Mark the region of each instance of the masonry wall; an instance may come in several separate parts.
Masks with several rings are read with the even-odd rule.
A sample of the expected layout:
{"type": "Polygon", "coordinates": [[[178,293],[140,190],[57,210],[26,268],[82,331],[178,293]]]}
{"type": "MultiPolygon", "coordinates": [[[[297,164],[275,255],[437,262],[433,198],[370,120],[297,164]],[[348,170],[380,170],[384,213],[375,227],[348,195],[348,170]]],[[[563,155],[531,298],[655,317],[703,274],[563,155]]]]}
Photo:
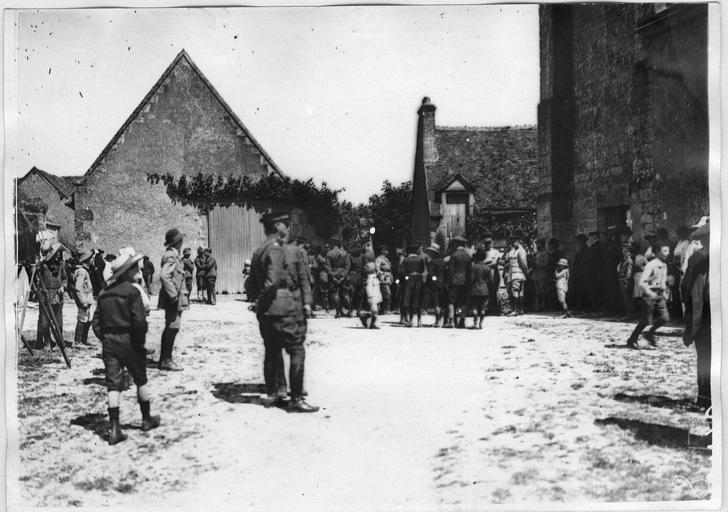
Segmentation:
{"type": "Polygon", "coordinates": [[[634,231],[638,234],[664,226],[671,230],[681,224],[689,224],[707,213],[707,169],[708,147],[707,116],[707,7],[703,5],[674,7],[658,12],[653,4],[555,5],[540,7],[541,99],[539,107],[539,154],[537,198],[538,226],[541,235],[569,241],[576,234],[605,228],[614,221],[615,210],[621,210],[634,231]]]}
{"type": "Polygon", "coordinates": [[[75,211],[66,205],[67,198],[61,196],[58,190],[37,174],[32,174],[18,184],[17,191],[17,198],[29,200],[36,198],[41,198],[44,203],[48,205],[48,209],[47,216],[52,217],[55,221],[61,225],[59,236],[60,240],[72,247],[74,246],[76,241],[74,219],[75,221],[75,211]]]}
{"type": "Polygon", "coordinates": [[[181,58],[146,106],[128,126],[123,135],[92,172],[88,173],[76,199],[76,227],[78,240],[84,245],[114,252],[121,247],[131,245],[149,256],[157,267],[163,250],[164,234],[172,226],[187,233],[185,247],[207,246],[207,218],[191,205],[173,204],[162,184],[152,185],[146,180],[147,172],[193,176],[200,172],[223,176],[246,174],[260,176],[267,171],[260,154],[233,121],[186,59],[181,58]]]}

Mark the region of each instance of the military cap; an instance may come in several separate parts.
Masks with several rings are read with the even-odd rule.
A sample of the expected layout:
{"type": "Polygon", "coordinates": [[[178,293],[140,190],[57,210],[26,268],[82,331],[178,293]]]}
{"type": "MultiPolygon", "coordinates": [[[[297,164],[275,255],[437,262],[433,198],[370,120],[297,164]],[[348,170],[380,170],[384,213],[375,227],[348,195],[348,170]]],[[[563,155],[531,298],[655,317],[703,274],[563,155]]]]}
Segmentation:
{"type": "Polygon", "coordinates": [[[431,252],[435,254],[439,254],[440,250],[440,246],[436,243],[433,243],[428,247],[423,250],[431,252]]]}
{"type": "Polygon", "coordinates": [[[465,244],[467,243],[467,241],[464,237],[460,236],[455,236],[457,237],[452,238],[452,242],[460,243],[465,244]]]}
{"type": "Polygon", "coordinates": [[[283,210],[272,210],[262,215],[261,220],[262,223],[272,225],[278,222],[290,223],[290,212],[283,210]]]}

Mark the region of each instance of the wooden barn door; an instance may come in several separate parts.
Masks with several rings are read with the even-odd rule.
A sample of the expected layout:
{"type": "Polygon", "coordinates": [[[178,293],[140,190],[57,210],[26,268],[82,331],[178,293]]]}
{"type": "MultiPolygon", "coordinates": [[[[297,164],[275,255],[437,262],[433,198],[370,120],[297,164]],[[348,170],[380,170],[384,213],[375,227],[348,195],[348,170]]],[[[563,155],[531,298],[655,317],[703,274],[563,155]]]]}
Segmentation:
{"type": "Polygon", "coordinates": [[[446,199],[447,202],[444,209],[444,215],[446,219],[448,235],[451,238],[457,236],[465,236],[466,232],[466,220],[468,196],[465,194],[447,194],[446,199]]]}
{"type": "Polygon", "coordinates": [[[208,229],[209,245],[218,264],[217,292],[242,293],[244,279],[242,273],[245,260],[251,259],[253,251],[263,243],[265,237],[259,214],[254,210],[236,206],[226,206],[210,209],[208,217],[208,229]]]}

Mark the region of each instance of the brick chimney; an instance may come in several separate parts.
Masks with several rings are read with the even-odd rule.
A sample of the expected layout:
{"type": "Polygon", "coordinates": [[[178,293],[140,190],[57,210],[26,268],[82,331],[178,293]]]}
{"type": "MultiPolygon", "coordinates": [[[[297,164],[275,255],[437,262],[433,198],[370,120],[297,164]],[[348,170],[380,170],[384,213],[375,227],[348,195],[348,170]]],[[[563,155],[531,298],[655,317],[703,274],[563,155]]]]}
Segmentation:
{"type": "Polygon", "coordinates": [[[421,106],[418,111],[418,115],[420,119],[420,127],[421,131],[419,135],[422,137],[423,151],[423,157],[424,163],[433,163],[438,160],[438,156],[435,141],[435,116],[436,106],[430,102],[430,97],[424,97],[421,106]]]}

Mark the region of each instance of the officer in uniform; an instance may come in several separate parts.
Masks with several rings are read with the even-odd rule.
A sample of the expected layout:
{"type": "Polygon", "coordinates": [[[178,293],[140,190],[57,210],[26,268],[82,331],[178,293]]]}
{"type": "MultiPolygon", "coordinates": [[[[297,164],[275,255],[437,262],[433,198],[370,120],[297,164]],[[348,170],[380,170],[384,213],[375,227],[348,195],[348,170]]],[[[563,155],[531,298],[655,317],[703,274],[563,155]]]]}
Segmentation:
{"type": "MultiPolygon", "coordinates": [[[[63,327],[63,298],[67,277],[65,267],[62,258],[61,244],[56,242],[50,247],[41,260],[38,271],[42,277],[46,290],[45,298],[61,331],[63,327]]],[[[52,347],[56,344],[50,336],[51,321],[45,314],[43,308],[40,307],[37,328],[37,348],[41,349],[48,345],[52,347]]],[[[44,293],[39,288],[38,293],[44,293]]]]}
{"type": "MultiPolygon", "coordinates": [[[[184,248],[182,261],[184,268],[184,272],[185,284],[187,288],[188,292],[192,290],[193,274],[195,269],[195,265],[191,258],[191,248],[184,248]]],[[[144,270],[142,267],[142,271],[144,274],[144,270]]],[[[146,277],[145,282],[146,284],[146,277]]]]}
{"type": "Polygon", "coordinates": [[[201,301],[205,300],[206,280],[205,277],[205,263],[206,259],[204,250],[202,247],[198,247],[197,252],[197,256],[194,261],[196,269],[197,300],[201,302],[201,301]]]}
{"type": "Polygon", "coordinates": [[[331,241],[332,247],[326,255],[326,266],[329,278],[330,299],[336,311],[335,318],[342,317],[341,303],[341,299],[340,295],[344,282],[350,271],[350,259],[348,254],[342,249],[340,240],[332,237],[331,241]]]}
{"type": "Polygon", "coordinates": [[[304,343],[307,329],[307,318],[311,312],[312,296],[305,263],[297,246],[285,243],[289,233],[290,215],[286,212],[271,212],[261,218],[267,238],[263,245],[254,252],[251,264],[251,295],[256,301],[255,308],[265,348],[264,370],[267,398],[263,403],[268,406],[280,405],[282,397],[281,385],[285,385],[283,359],[281,353],[284,348],[290,357],[290,370],[291,400],[288,406],[288,412],[315,413],[319,408],[307,404],[303,398],[303,390],[305,355],[304,343]]]}
{"type": "Polygon", "coordinates": [[[382,306],[383,314],[390,314],[390,310],[392,301],[392,289],[393,279],[392,266],[388,256],[388,246],[384,244],[379,247],[379,253],[374,262],[378,280],[379,280],[382,298],[382,306]]]}
{"type": "Polygon", "coordinates": [[[452,239],[452,244],[455,249],[450,258],[448,271],[450,276],[449,291],[449,319],[445,327],[452,327],[454,322],[455,327],[464,328],[464,321],[467,314],[468,294],[470,286],[471,270],[472,259],[466,248],[467,241],[463,237],[457,236],[452,239]]]}
{"type": "Polygon", "coordinates": [[[217,269],[217,263],[212,254],[212,250],[209,248],[205,248],[205,265],[204,269],[207,295],[207,304],[216,305],[216,291],[217,269]]]}

